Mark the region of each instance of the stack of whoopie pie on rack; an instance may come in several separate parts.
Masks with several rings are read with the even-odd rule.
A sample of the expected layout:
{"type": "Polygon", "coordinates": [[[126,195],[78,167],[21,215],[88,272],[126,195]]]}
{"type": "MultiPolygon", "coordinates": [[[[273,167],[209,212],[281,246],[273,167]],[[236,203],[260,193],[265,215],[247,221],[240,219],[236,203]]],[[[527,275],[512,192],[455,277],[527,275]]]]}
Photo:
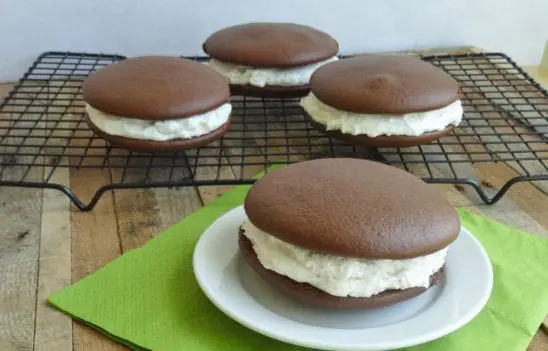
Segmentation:
{"type": "Polygon", "coordinates": [[[229,102],[229,88],[225,78],[213,69],[200,63],[175,57],[151,56],[127,59],[92,73],[83,83],[82,94],[86,103],[87,121],[94,132],[114,145],[132,150],[143,151],[163,151],[195,148],[220,138],[228,129],[230,124],[231,106],[229,102]]]}
{"type": "Polygon", "coordinates": [[[212,34],[203,44],[203,50],[212,58],[208,64],[225,76],[229,80],[232,93],[253,96],[303,96],[309,92],[309,81],[312,74],[317,68],[327,63],[337,60],[338,44],[332,37],[325,33],[308,26],[290,23],[249,23],[226,28],[212,34]]]}
{"type": "Polygon", "coordinates": [[[310,83],[312,92],[301,100],[301,104],[309,118],[313,127],[333,137],[352,144],[376,147],[404,147],[427,143],[447,135],[462,119],[463,111],[459,97],[459,85],[456,80],[442,70],[422,60],[408,57],[380,55],[361,55],[325,65],[313,73],[310,83]]]}
{"type": "Polygon", "coordinates": [[[239,247],[247,263],[268,283],[288,296],[305,303],[323,307],[355,309],[381,307],[404,301],[419,295],[440,282],[443,277],[448,246],[456,239],[460,230],[459,218],[454,208],[438,193],[417,177],[396,168],[371,161],[341,158],[306,161],[275,170],[257,181],[248,192],[244,205],[248,219],[240,226],[239,247]]]}
{"type": "Polygon", "coordinates": [[[212,34],[203,44],[203,49],[211,58],[207,64],[175,57],[152,56],[127,59],[91,74],[84,82],[82,91],[86,106],[88,124],[100,136],[116,146],[139,151],[164,151],[196,148],[222,137],[229,127],[231,110],[230,93],[262,97],[280,97],[303,96],[300,103],[313,127],[330,136],[352,144],[374,147],[404,147],[428,143],[450,133],[460,123],[463,114],[458,83],[444,71],[422,60],[408,57],[379,55],[364,55],[338,60],[338,42],[326,33],[305,25],[289,23],[248,23],[222,29],[212,34]]]}

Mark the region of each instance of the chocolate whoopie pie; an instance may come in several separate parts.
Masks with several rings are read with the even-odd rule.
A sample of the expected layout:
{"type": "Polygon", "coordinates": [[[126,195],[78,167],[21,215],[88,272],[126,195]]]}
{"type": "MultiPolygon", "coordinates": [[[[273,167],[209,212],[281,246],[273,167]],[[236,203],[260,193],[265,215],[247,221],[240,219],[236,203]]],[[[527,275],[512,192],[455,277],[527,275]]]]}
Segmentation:
{"type": "Polygon", "coordinates": [[[275,97],[284,96],[305,96],[309,91],[309,81],[312,74],[317,68],[329,62],[337,60],[338,44],[332,37],[325,33],[308,26],[290,23],[247,23],[226,28],[212,34],[203,44],[203,50],[212,58],[209,65],[221,73],[229,80],[232,93],[253,96],[275,97]]]}
{"type": "Polygon", "coordinates": [[[459,85],[456,80],[442,70],[422,60],[408,57],[380,55],[361,55],[331,63],[318,69],[311,77],[311,93],[301,100],[301,104],[309,118],[313,127],[333,137],[352,144],[376,147],[405,147],[427,143],[449,134],[462,119],[463,111],[459,96],[459,85]]]}
{"type": "Polygon", "coordinates": [[[456,238],[460,230],[459,218],[454,208],[431,187],[415,176],[393,167],[370,161],[354,159],[323,159],[296,163],[269,173],[254,184],[247,195],[244,205],[248,220],[240,226],[239,246],[247,263],[266,281],[286,295],[302,302],[322,307],[356,309],[382,307],[404,301],[419,295],[442,280],[448,247],[456,238]]]}
{"type": "Polygon", "coordinates": [[[220,138],[228,130],[230,123],[231,106],[229,102],[229,88],[225,78],[214,70],[200,63],[175,57],[154,56],[127,59],[102,69],[92,74],[84,81],[82,89],[83,98],[86,103],[87,122],[94,132],[115,146],[140,151],[165,151],[195,148],[220,138]]]}

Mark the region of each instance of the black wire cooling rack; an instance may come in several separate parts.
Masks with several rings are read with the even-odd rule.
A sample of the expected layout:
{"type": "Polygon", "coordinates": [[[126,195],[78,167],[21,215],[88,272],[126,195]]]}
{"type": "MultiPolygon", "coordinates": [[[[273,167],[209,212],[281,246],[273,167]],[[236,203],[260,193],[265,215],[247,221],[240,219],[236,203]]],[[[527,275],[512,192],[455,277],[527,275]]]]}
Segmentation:
{"type": "Polygon", "coordinates": [[[91,210],[104,192],[114,189],[185,186],[251,184],[255,173],[276,164],[285,164],[312,158],[329,157],[355,157],[372,159],[400,167],[422,177],[427,182],[471,185],[486,204],[495,203],[517,182],[548,180],[548,94],[506,55],[497,53],[428,56],[423,59],[443,68],[461,83],[465,116],[461,125],[450,135],[430,144],[410,148],[372,149],[350,146],[319,134],[307,124],[297,99],[266,99],[246,97],[233,97],[233,121],[230,131],[220,140],[199,149],[175,153],[138,153],[114,148],[93,134],[84,122],[84,105],[80,90],[82,82],[90,72],[125,58],[117,55],[63,52],[46,52],[37,59],[9,93],[0,107],[0,186],[7,186],[56,189],[64,192],[80,210],[91,210]],[[59,167],[69,167],[71,175],[89,168],[100,169],[109,174],[104,184],[98,186],[92,198],[86,203],[66,185],[57,183],[52,175],[59,167]],[[506,162],[519,175],[510,178],[491,198],[478,180],[471,176],[471,164],[506,162]]]}

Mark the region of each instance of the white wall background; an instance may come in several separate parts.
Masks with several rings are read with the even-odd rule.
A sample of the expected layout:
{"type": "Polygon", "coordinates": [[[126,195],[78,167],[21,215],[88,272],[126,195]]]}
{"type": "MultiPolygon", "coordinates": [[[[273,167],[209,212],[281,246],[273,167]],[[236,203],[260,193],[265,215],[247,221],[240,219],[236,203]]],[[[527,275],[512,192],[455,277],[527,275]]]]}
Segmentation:
{"type": "Polygon", "coordinates": [[[285,0],[43,0],[0,0],[0,81],[17,79],[40,53],[47,50],[61,50],[118,53],[130,56],[146,54],[200,54],[202,41],[213,31],[232,24],[253,21],[284,21],[308,24],[329,32],[339,41],[342,51],[347,53],[462,45],[475,45],[491,51],[504,51],[523,65],[535,65],[539,63],[548,34],[548,0],[285,0]]]}

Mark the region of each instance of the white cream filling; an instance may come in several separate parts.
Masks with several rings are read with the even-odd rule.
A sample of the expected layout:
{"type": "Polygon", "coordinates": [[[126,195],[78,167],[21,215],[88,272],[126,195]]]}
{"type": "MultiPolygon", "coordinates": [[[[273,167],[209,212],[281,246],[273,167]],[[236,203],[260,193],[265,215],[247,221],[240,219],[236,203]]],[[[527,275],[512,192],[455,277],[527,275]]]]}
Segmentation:
{"type": "Polygon", "coordinates": [[[287,243],[255,227],[250,221],[246,221],[243,225],[244,234],[251,242],[261,264],[266,268],[298,282],[310,284],[315,287],[334,296],[347,297],[369,297],[390,289],[400,290],[415,287],[429,288],[430,284],[430,277],[444,265],[448,248],[443,249],[432,254],[411,259],[394,260],[386,259],[368,259],[352,258],[319,253],[287,243]]]}
{"type": "Polygon", "coordinates": [[[363,114],[340,110],[330,106],[322,102],[312,93],[301,99],[300,104],[312,119],[326,126],[326,131],[335,130],[340,131],[345,134],[356,135],[366,135],[370,137],[376,137],[382,135],[395,135],[418,136],[427,132],[438,131],[445,129],[450,125],[457,126],[462,119],[463,114],[463,110],[460,99],[440,109],[423,112],[418,112],[399,115],[377,114],[363,114]]]}
{"type": "Polygon", "coordinates": [[[258,68],[247,66],[234,64],[213,59],[210,60],[208,64],[228,79],[231,85],[251,85],[259,87],[272,86],[299,86],[308,84],[311,76],[316,69],[330,62],[338,60],[336,56],[316,63],[288,68],[258,68]]]}
{"type": "Polygon", "coordinates": [[[84,107],[92,123],[98,128],[108,134],[125,137],[143,140],[164,141],[175,139],[186,139],[207,134],[219,128],[228,121],[232,108],[231,104],[225,103],[219,107],[207,112],[179,119],[165,120],[161,121],[137,119],[138,118],[116,116],[101,111],[88,104],[84,107]]]}

